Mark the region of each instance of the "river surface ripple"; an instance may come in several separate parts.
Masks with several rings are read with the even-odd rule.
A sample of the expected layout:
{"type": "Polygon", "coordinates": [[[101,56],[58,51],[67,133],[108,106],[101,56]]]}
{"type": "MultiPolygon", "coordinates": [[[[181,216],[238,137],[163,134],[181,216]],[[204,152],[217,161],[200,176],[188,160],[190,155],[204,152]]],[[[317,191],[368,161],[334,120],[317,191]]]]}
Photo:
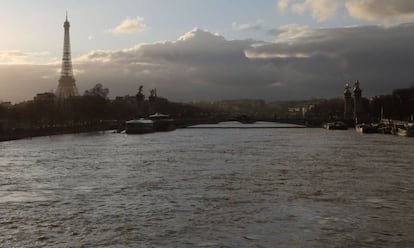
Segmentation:
{"type": "Polygon", "coordinates": [[[171,132],[142,135],[103,133],[51,136],[0,143],[0,247],[414,247],[414,139],[375,134],[361,135],[352,130],[344,131],[330,131],[322,129],[182,129],[171,132]]]}

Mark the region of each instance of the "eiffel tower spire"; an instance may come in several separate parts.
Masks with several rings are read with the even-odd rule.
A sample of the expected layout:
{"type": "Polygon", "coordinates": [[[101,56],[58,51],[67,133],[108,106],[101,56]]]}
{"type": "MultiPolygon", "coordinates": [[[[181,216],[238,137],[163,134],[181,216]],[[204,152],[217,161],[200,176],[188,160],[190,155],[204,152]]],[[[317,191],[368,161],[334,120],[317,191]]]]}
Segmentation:
{"type": "Polygon", "coordinates": [[[61,74],[56,94],[58,98],[67,98],[73,96],[78,96],[78,91],[76,86],[72,68],[71,54],[70,41],[70,37],[69,32],[70,24],[67,17],[67,11],[66,13],[66,19],[64,23],[64,45],[62,61],[61,74]]]}

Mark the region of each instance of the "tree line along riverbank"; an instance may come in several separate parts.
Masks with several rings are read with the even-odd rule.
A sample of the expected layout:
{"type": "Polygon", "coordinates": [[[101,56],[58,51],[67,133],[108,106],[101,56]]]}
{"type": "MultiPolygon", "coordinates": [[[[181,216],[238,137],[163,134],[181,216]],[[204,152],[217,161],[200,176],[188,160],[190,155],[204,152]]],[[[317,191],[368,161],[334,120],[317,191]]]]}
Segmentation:
{"type": "MultiPolygon", "coordinates": [[[[0,141],[48,135],[122,129],[126,120],[147,116],[157,112],[170,115],[176,122],[176,127],[184,127],[191,125],[209,123],[216,123],[221,121],[236,120],[247,122],[259,120],[298,124],[316,127],[320,127],[323,122],[339,120],[344,119],[344,99],[339,98],[331,99],[318,99],[298,101],[281,101],[267,102],[263,100],[252,99],[181,103],[172,102],[165,98],[154,96],[139,100],[137,96],[121,96],[114,99],[108,99],[107,94],[102,94],[101,85],[98,85],[81,96],[72,97],[65,99],[57,99],[53,93],[44,93],[38,94],[31,100],[15,104],[0,102],[0,141]]],[[[362,98],[362,107],[368,122],[375,122],[384,118],[406,121],[412,120],[414,113],[414,88],[393,91],[393,94],[374,97],[370,99],[362,98]]]]}

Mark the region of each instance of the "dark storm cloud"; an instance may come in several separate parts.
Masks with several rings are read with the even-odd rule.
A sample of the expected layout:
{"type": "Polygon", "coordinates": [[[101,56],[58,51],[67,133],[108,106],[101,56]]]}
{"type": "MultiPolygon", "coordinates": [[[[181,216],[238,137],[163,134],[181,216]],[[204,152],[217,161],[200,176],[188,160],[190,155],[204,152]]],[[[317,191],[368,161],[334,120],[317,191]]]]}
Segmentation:
{"type": "Polygon", "coordinates": [[[386,28],[379,26],[371,26],[328,29],[311,29],[295,25],[291,27],[287,26],[273,31],[276,35],[276,42],[251,49],[247,52],[251,58],[262,58],[266,61],[271,61],[279,65],[278,67],[291,72],[282,74],[292,87],[297,87],[315,95],[333,95],[334,86],[349,80],[359,79],[362,83],[366,93],[370,95],[389,92],[394,88],[405,87],[414,79],[414,73],[412,69],[414,62],[412,54],[414,47],[414,24],[403,24],[398,26],[386,28]]]}
{"type": "Polygon", "coordinates": [[[254,65],[250,59],[246,57],[244,51],[250,47],[254,42],[249,40],[241,41],[237,40],[229,41],[220,36],[198,29],[196,29],[180,37],[177,41],[172,41],[140,45],[130,49],[115,52],[107,51],[95,51],[78,59],[82,67],[91,66],[91,61],[95,62],[94,67],[106,67],[105,71],[97,74],[105,75],[106,80],[115,76],[124,75],[129,78],[129,85],[134,85],[135,90],[140,82],[148,87],[157,87],[160,93],[179,100],[187,100],[248,97],[260,97],[260,95],[251,95],[251,92],[261,88],[264,84],[270,84],[273,80],[264,78],[262,69],[254,65]]]}
{"type": "Polygon", "coordinates": [[[151,87],[156,87],[170,97],[181,100],[236,98],[255,98],[278,99],[322,97],[340,97],[343,84],[347,81],[357,79],[361,81],[365,96],[391,92],[395,88],[408,86],[414,79],[412,68],[414,61],[410,53],[414,48],[414,24],[403,24],[395,27],[368,26],[327,29],[316,29],[295,25],[289,25],[271,31],[275,37],[275,42],[258,44],[254,41],[227,40],[223,37],[198,29],[189,32],[176,41],[142,45],[126,50],[114,52],[94,52],[82,58],[84,62],[83,66],[91,66],[88,60],[101,61],[93,66],[106,68],[101,74],[114,81],[121,77],[119,86],[115,85],[111,88],[119,88],[119,93],[125,85],[122,81],[128,80],[127,85],[135,89],[138,82],[151,87]]]}
{"type": "Polygon", "coordinates": [[[279,0],[277,4],[279,11],[284,12],[290,9],[293,13],[300,14],[304,14],[309,13],[315,19],[320,22],[325,21],[335,16],[338,12],[338,10],[343,8],[352,18],[375,21],[383,21],[386,25],[410,21],[414,20],[414,1],[410,0],[332,0],[297,0],[293,1],[289,0],[279,0]]]}
{"type": "MultiPolygon", "coordinates": [[[[325,29],[314,29],[297,25],[289,25],[273,30],[274,42],[261,42],[250,40],[227,40],[223,37],[201,29],[195,29],[174,41],[141,44],[131,48],[117,51],[93,51],[74,60],[75,75],[78,87],[81,93],[99,83],[110,89],[110,96],[135,94],[139,85],[144,85],[147,95],[150,88],[156,87],[160,95],[170,99],[182,101],[245,98],[260,98],[269,100],[288,99],[308,99],[314,97],[341,97],[343,84],[349,80],[360,79],[365,97],[383,93],[389,93],[395,88],[408,87],[414,79],[414,59],[412,55],[414,48],[414,24],[405,24],[387,28],[376,26],[371,26],[325,29]]],[[[0,67],[0,81],[13,82],[23,90],[14,91],[16,96],[26,95],[26,99],[41,91],[48,91],[56,86],[59,75],[57,65],[49,66],[18,66],[18,70],[7,70],[4,65],[0,67]],[[28,89],[33,89],[32,93],[28,95],[28,89]],[[19,75],[19,70],[25,72],[19,75]]],[[[5,91],[17,88],[13,86],[6,87],[1,83],[0,98],[9,99],[5,91]]]]}

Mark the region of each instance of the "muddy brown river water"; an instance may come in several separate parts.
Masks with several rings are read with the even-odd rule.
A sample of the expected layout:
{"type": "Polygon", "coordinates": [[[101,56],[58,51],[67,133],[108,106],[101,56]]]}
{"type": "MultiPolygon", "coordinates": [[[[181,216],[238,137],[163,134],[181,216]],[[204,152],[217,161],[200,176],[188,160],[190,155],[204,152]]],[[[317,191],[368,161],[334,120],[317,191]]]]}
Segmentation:
{"type": "Polygon", "coordinates": [[[361,135],[352,130],[342,131],[330,131],[322,129],[182,129],[171,132],[142,135],[113,134],[109,132],[43,137],[0,143],[0,247],[414,247],[414,139],[376,134],[361,135]]]}

